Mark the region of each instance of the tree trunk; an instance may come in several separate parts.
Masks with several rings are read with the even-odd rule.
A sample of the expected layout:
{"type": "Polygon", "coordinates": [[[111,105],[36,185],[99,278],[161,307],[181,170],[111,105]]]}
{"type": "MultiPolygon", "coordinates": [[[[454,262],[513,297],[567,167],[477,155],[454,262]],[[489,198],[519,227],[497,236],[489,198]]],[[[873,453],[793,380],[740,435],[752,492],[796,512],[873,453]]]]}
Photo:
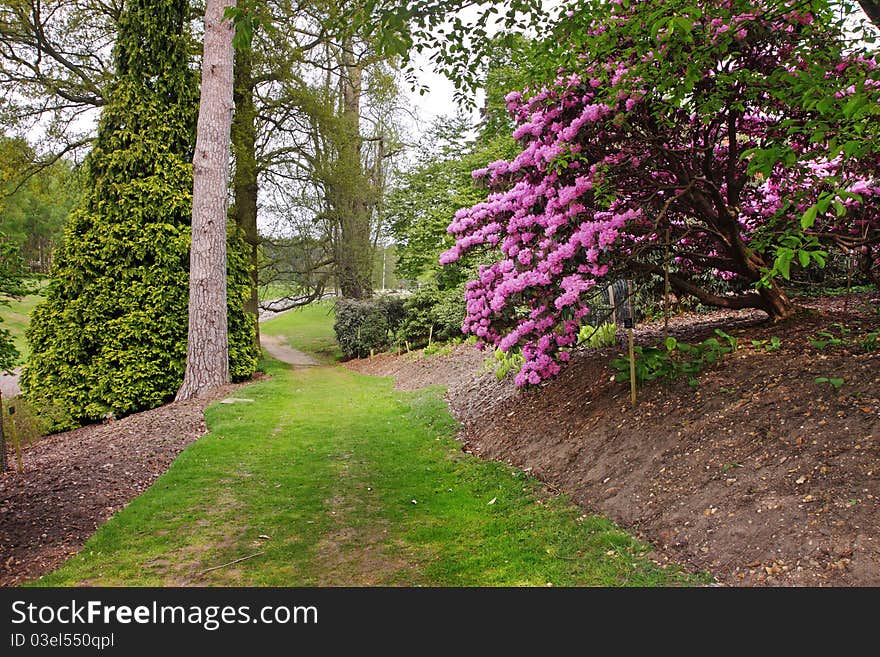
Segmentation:
{"type": "Polygon", "coordinates": [[[235,56],[234,71],[234,102],[235,110],[231,130],[232,150],[235,161],[235,171],[233,179],[234,203],[232,214],[235,223],[243,232],[248,249],[248,256],[251,281],[250,295],[245,304],[245,311],[254,315],[256,349],[260,349],[259,306],[258,290],[259,280],[259,263],[258,259],[260,240],[257,223],[258,189],[256,153],[256,138],[254,92],[254,83],[252,75],[252,48],[240,48],[235,56]]]}
{"type": "Polygon", "coordinates": [[[187,358],[184,381],[177,395],[178,400],[195,397],[229,382],[226,275],[226,229],[228,197],[230,147],[230,132],[233,109],[233,24],[223,18],[226,7],[234,7],[237,0],[207,0],[205,20],[201,90],[195,149],[192,225],[192,240],[190,252],[189,311],[187,358]]]}
{"type": "Polygon", "coordinates": [[[770,286],[759,289],[759,295],[763,302],[760,309],[765,311],[773,321],[782,320],[792,316],[796,308],[780,285],[773,281],[770,286]]]}
{"type": "Polygon", "coordinates": [[[343,297],[360,299],[372,297],[372,246],[370,238],[370,223],[372,210],[370,181],[364,174],[362,159],[362,139],[360,131],[360,101],[362,90],[363,69],[354,60],[350,48],[345,48],[344,73],[341,80],[342,92],[341,132],[335,205],[340,224],[340,242],[337,248],[337,265],[340,291],[343,297]]]}
{"type": "Polygon", "coordinates": [[[880,28],[880,3],[876,0],[858,0],[861,7],[868,18],[876,27],[880,28]]]}

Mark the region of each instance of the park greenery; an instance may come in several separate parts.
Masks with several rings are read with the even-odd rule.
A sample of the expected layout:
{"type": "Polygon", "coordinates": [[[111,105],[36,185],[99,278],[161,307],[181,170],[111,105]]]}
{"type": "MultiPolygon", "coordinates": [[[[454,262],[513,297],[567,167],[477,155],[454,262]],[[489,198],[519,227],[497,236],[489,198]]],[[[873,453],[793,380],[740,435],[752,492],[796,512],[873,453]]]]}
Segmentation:
{"type": "MultiPolygon", "coordinates": [[[[273,376],[237,392],[252,403],[214,405],[205,416],[211,432],[187,449],[152,487],[101,527],[76,557],[35,584],[39,586],[109,585],[315,586],[319,585],[500,586],[655,586],[697,584],[706,581],[705,575],[692,575],[651,561],[648,547],[600,516],[585,515],[565,497],[549,495],[535,479],[504,464],[487,462],[463,453],[455,437],[456,425],[437,387],[411,393],[395,390],[391,380],[356,374],[339,365],[299,371],[269,359],[261,367],[273,376]],[[256,555],[232,568],[212,568],[249,555],[256,555]]],[[[322,356],[323,346],[333,342],[332,318],[326,305],[315,304],[266,322],[264,332],[281,335],[293,346],[322,356]]]]}
{"type": "Polygon", "coordinates": [[[874,128],[880,99],[880,72],[874,52],[851,46],[831,8],[808,11],[783,5],[732,2],[613,3],[585,19],[574,45],[576,59],[552,81],[530,92],[511,91],[507,98],[521,150],[514,159],[494,161],[473,173],[494,191],[485,202],[458,211],[448,230],[458,239],[441,257],[441,263],[456,263],[464,253],[479,247],[487,251],[486,264],[466,287],[467,313],[463,329],[504,350],[520,349],[526,361],[516,378],[519,385],[536,384],[557,374],[568,359],[582,323],[590,311],[591,291],[616,279],[665,278],[676,292],[715,307],[762,309],[773,321],[791,317],[795,308],[784,288],[793,267],[823,266],[832,247],[857,252],[863,274],[874,280],[880,265],[880,215],[877,204],[878,136],[874,128]]]}
{"type": "MultiPolygon", "coordinates": [[[[234,36],[229,203],[219,197],[209,225],[226,235],[226,301],[214,309],[227,323],[197,319],[207,301],[187,300],[191,250],[200,35],[209,33],[200,8],[187,1],[114,3],[78,0],[53,9],[33,0],[0,3],[0,86],[3,90],[0,181],[5,299],[20,298],[24,274],[49,274],[44,303],[34,309],[22,385],[33,404],[64,410],[59,429],[152,407],[171,399],[180,388],[187,353],[199,355],[207,344],[228,344],[228,370],[214,383],[250,377],[256,365],[259,305],[277,310],[307,305],[335,293],[337,340],[346,358],[473,337],[499,351],[521,386],[555,377],[575,349],[615,343],[607,286],[633,280],[642,318],[666,309],[671,292],[682,307],[758,308],[777,321],[796,313],[795,289],[804,281],[876,286],[880,269],[878,96],[880,88],[875,42],[879,11],[876,3],[769,0],[664,0],[660,3],[582,0],[546,6],[538,0],[504,2],[330,0],[304,5],[283,0],[221,2],[234,36]],[[417,53],[454,81],[463,102],[483,91],[480,121],[443,117],[416,139],[405,125],[403,88],[412,83],[417,53]],[[217,334],[198,347],[186,317],[198,328],[217,325],[217,334]]],[[[4,366],[21,362],[4,332],[4,366]]]]}
{"type": "MultiPolygon", "coordinates": [[[[118,509],[78,553],[35,585],[693,585],[709,576],[659,564],[649,546],[507,463],[476,458],[457,439],[458,426],[438,385],[411,392],[357,371],[428,370],[437,354],[452,354],[452,377],[471,371],[467,346],[486,352],[482,373],[510,379],[529,393],[476,378],[464,394],[524,406],[495,415],[495,407],[467,404],[468,413],[492,418],[493,429],[538,440],[547,423],[538,401],[565,397],[578,411],[617,419],[623,384],[664,383],[662,403],[604,432],[574,413],[557,421],[574,448],[576,430],[614,439],[661,417],[675,432],[711,404],[685,401],[733,391],[712,378],[724,365],[763,361],[752,391],[769,408],[766,367],[797,350],[824,364],[806,380],[817,401],[803,416],[849,418],[823,404],[856,390],[848,363],[863,359],[867,378],[880,343],[874,306],[869,327],[846,323],[853,290],[876,293],[880,283],[880,3],[877,0],[0,0],[0,373],[21,374],[16,418],[0,417],[17,441],[102,421],[100,440],[125,427],[121,417],[200,396],[207,430],[132,502],[118,509]],[[406,93],[418,90],[417,59],[454,81],[460,112],[428,123],[413,117],[406,93]],[[711,329],[690,326],[671,334],[671,309],[702,312],[720,308],[766,316],[760,331],[737,331],[716,315],[711,329]],[[804,332],[794,345],[800,298],[832,290],[846,294],[843,314],[804,332]],[[525,408],[535,416],[530,431],[510,432],[499,420],[525,408]],[[619,353],[623,328],[664,317],[619,353]],[[308,363],[293,368],[262,352],[290,347],[308,363]],[[575,359],[587,365],[543,389],[575,359]]],[[[853,393],[865,428],[876,415],[876,399],[853,393]]],[[[601,494],[634,499],[617,480],[601,494]]],[[[173,415],[169,406],[124,421],[173,415]]],[[[568,472],[589,465],[573,450],[568,472]]]]}
{"type": "MultiPolygon", "coordinates": [[[[21,381],[30,401],[65,412],[57,428],[68,427],[114,415],[119,416],[168,402],[181,384],[187,338],[187,261],[189,256],[193,141],[198,98],[193,71],[189,67],[188,3],[183,1],[132,3],[123,12],[115,48],[115,77],[107,88],[96,139],[85,165],[85,194],[66,225],[63,244],[56,252],[52,280],[45,291],[46,300],[33,311],[29,333],[31,354],[21,381]]],[[[247,378],[254,372],[253,319],[244,315],[243,302],[247,279],[242,255],[229,260],[230,365],[235,378],[247,378]]]]}

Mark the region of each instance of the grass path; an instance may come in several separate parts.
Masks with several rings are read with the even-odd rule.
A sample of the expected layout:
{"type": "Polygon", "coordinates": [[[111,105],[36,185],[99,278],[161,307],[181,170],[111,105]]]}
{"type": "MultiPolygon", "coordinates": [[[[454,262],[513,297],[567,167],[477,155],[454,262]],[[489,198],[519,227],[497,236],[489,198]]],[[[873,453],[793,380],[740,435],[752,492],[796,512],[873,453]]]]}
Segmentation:
{"type": "MultiPolygon", "coordinates": [[[[413,393],[393,389],[392,380],[363,376],[337,365],[293,369],[274,360],[264,363],[271,378],[236,391],[236,397],[255,401],[213,405],[205,415],[211,432],[181,454],[168,472],[146,492],[99,529],[80,554],[38,583],[48,585],[265,585],[288,586],[333,585],[663,585],[695,582],[694,578],[657,566],[645,557],[647,548],[604,519],[584,516],[563,498],[546,494],[535,480],[502,464],[484,462],[463,453],[454,437],[456,428],[437,387],[413,393]],[[210,571],[206,569],[252,555],[251,559],[210,571]]],[[[326,314],[314,310],[278,317],[291,345],[304,350],[329,328],[326,314]]],[[[269,334],[283,330],[268,324],[269,334]]]]}

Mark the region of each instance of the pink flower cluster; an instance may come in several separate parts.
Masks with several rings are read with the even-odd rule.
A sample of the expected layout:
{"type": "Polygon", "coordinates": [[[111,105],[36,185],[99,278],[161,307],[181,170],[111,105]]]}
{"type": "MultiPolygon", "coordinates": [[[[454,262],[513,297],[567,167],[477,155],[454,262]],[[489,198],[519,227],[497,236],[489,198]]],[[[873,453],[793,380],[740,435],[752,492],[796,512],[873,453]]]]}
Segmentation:
{"type": "MultiPolygon", "coordinates": [[[[453,263],[473,247],[487,247],[499,255],[496,261],[480,267],[478,278],[467,283],[464,331],[507,352],[519,347],[526,362],[515,379],[518,385],[537,384],[556,375],[569,358],[582,321],[590,312],[590,297],[616,277],[650,270],[667,232],[672,235],[675,267],[683,275],[711,272],[723,281],[745,276],[748,284],[759,276],[731,251],[734,243],[758,246],[767,242],[768,226],[794,225],[829,177],[841,180],[851,193],[840,201],[851,212],[834,220],[821,216],[816,231],[861,230],[864,225],[850,219],[854,213],[880,231],[876,201],[880,200],[880,183],[840,163],[807,157],[796,167],[777,166],[769,177],[749,174],[746,152],[779,135],[782,119],[800,119],[774,97],[771,89],[743,92],[715,79],[720,66],[755,72],[754,80],[784,71],[794,77],[807,65],[797,54],[798,29],[814,20],[810,14],[789,12],[764,20],[757,11],[736,13],[732,8],[743,4],[725,0],[726,13],[696,25],[712,44],[726,38],[733,46],[718,46],[717,63],[703,75],[703,87],[727,102],[705,114],[698,103],[666,103],[643,78],[639,64],[668,56],[664,47],[598,62],[585,57],[581,73],[560,75],[552,84],[528,96],[514,91],[504,99],[516,125],[513,135],[523,148],[513,160],[493,162],[472,174],[493,190],[486,201],[457,212],[447,231],[457,239],[455,245],[439,257],[442,264],[453,263]],[[777,34],[771,47],[750,35],[766,34],[769,27],[777,34]],[[795,204],[787,198],[793,190],[806,190],[795,204]],[[655,120],[658,107],[664,110],[663,122],[655,120]],[[877,199],[869,212],[865,196],[877,199]]],[[[852,67],[873,71],[874,60],[846,62],[841,72],[852,67]]],[[[617,18],[625,18],[629,9],[619,5],[617,18]]]]}

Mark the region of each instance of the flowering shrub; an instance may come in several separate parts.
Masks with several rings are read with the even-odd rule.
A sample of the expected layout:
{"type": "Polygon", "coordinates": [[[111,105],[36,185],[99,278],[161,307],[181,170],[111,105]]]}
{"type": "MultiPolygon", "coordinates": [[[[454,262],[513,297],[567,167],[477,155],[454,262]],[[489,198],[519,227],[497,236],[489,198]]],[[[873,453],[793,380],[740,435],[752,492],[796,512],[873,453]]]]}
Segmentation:
{"type": "Polygon", "coordinates": [[[455,263],[466,251],[479,247],[500,250],[499,260],[481,267],[477,278],[467,283],[464,331],[507,352],[520,347],[525,362],[516,379],[518,385],[536,384],[557,374],[569,356],[589,307],[589,291],[616,278],[664,274],[666,249],[671,250],[670,283],[677,292],[723,308],[760,308],[775,320],[789,316],[794,308],[779,283],[793,264],[824,263],[828,242],[866,250],[875,268],[880,244],[878,154],[852,144],[838,144],[824,117],[829,106],[805,95],[803,104],[790,103],[791,90],[820,63],[825,69],[824,85],[837,90],[831,97],[857,122],[876,110],[880,84],[876,59],[840,53],[834,35],[810,13],[780,10],[764,11],[750,3],[733,0],[701,3],[691,15],[658,11],[655,3],[624,3],[593,25],[594,45],[584,47],[577,72],[565,73],[541,90],[507,95],[507,107],[518,124],[513,134],[523,148],[511,161],[497,160],[472,175],[493,190],[486,201],[457,212],[448,229],[457,243],[440,257],[441,264],[455,263]],[[739,292],[724,295],[703,283],[709,270],[716,280],[733,281],[739,292]]]}

